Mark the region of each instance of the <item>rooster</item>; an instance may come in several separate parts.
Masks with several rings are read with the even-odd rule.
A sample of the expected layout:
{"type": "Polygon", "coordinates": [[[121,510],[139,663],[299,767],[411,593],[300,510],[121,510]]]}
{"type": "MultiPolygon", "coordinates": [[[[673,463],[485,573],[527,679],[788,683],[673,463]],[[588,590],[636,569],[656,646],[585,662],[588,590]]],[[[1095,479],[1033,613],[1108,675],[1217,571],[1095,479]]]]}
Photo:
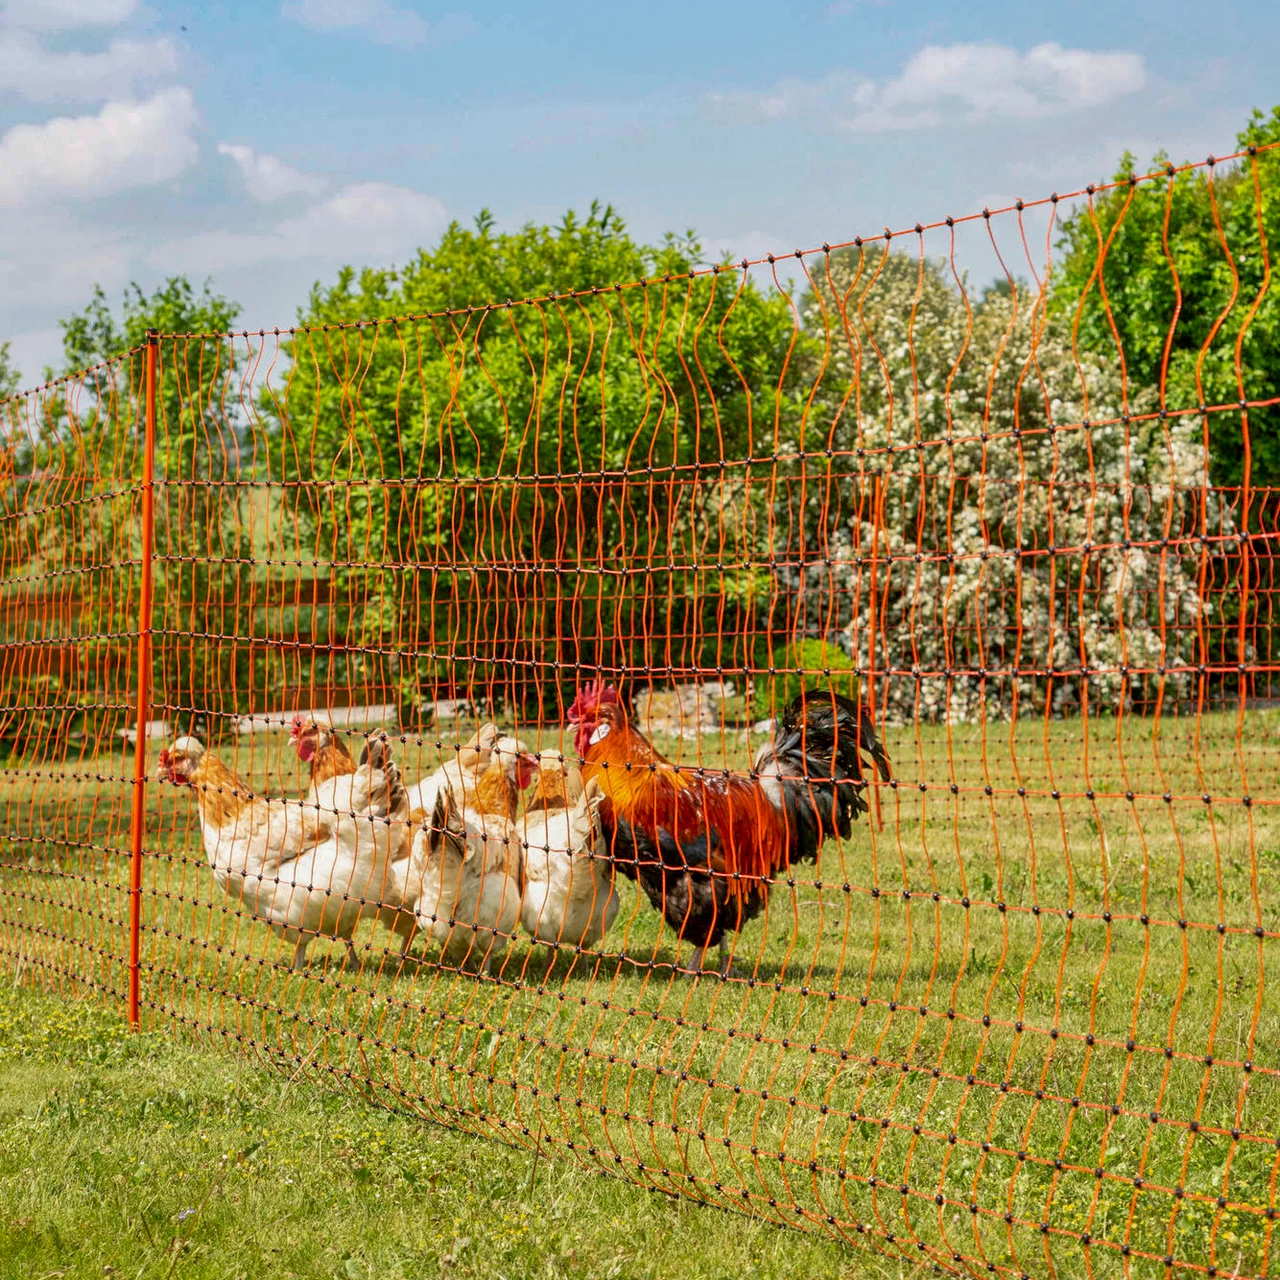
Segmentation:
{"type": "Polygon", "coordinates": [[[377,910],[377,894],[387,875],[392,820],[408,820],[407,796],[384,739],[370,740],[354,773],[331,779],[320,788],[316,804],[255,796],[246,783],[194,737],[182,737],[160,754],[159,781],[193,789],[199,808],[206,856],[219,887],[294,944],[293,968],[305,968],[305,952],[312,938],[322,933],[346,941],[348,968],[359,968],[352,938],[358,919],[377,910]]]}
{"type": "Polygon", "coordinates": [[[619,904],[599,814],[605,795],[595,778],[585,789],[580,771],[557,751],[541,754],[538,784],[528,801],[520,825],[523,847],[524,889],[521,907],[521,926],[533,937],[552,946],[594,947],[600,942],[616,916],[619,904]]]}
{"type": "Polygon", "coordinates": [[[848,837],[855,816],[866,810],[863,750],[873,759],[883,779],[890,776],[890,763],[866,711],[842,695],[820,690],[805,691],[785,709],[771,740],[757,754],[750,777],[720,771],[676,768],[633,727],[616,688],[598,680],[580,691],[568,712],[587,782],[596,781],[605,795],[601,816],[615,869],[638,882],[681,940],[688,940],[697,948],[690,971],[700,973],[707,948],[719,946],[722,976],[730,973],[726,938],[763,910],[772,878],[798,860],[814,860],[827,836],[848,837]]]}

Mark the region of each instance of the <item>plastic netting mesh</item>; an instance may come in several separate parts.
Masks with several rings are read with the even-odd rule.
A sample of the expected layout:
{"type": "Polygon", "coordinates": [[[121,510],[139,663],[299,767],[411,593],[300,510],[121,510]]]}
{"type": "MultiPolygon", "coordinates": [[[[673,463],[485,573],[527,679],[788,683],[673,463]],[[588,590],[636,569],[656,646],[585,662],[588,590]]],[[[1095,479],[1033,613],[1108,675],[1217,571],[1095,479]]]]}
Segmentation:
{"type": "MultiPolygon", "coordinates": [[[[1107,295],[1108,255],[1138,189],[1175,190],[1162,172],[1113,193],[1086,293],[1063,306],[1051,287],[1055,199],[797,255],[770,302],[756,263],[404,317],[269,332],[158,336],[115,361],[8,402],[0,533],[0,741],[5,749],[0,948],[26,979],[128,1004],[133,937],[140,1017],[503,1141],[550,1150],[652,1187],[978,1274],[1270,1274],[1275,1252],[1280,999],[1270,976],[1280,958],[1276,586],[1277,495],[1250,482],[1250,441],[1277,429],[1276,398],[1259,393],[1247,359],[1250,325],[1273,300],[1265,232],[1246,255],[1218,228],[1235,287],[1180,366],[1173,356],[1188,270],[1166,236],[1163,262],[1176,300],[1151,386],[1137,379],[1107,295]],[[749,921],[724,933],[731,968],[688,972],[699,940],[620,863],[606,800],[575,870],[619,904],[603,937],[584,944],[495,907],[483,958],[447,942],[383,860],[375,881],[288,853],[247,879],[234,867],[237,814],[305,812],[310,773],[297,741],[307,720],[328,722],[357,758],[370,731],[407,783],[431,776],[488,722],[550,772],[584,748],[569,708],[597,677],[620,688],[629,723],[695,788],[736,774],[763,795],[757,756],[793,700],[832,690],[849,698],[887,749],[893,775],[861,779],[866,811],[813,859],[782,858],[749,921]],[[976,292],[954,265],[965,236],[990,242],[1008,287],[976,292]],[[185,735],[228,769],[176,787],[168,762],[185,735]],[[1239,431],[1244,472],[1233,486],[1211,476],[1210,434],[1239,431]],[[282,937],[284,897],[342,903],[282,937]],[[1207,397],[1208,366],[1227,369],[1235,395],[1207,397]],[[1090,321],[1112,344],[1083,342],[1090,321]]],[[[449,844],[442,811],[381,808],[365,825],[428,861],[449,844]]],[[[534,882],[528,834],[536,782],[490,857],[518,896],[534,882]]],[[[1271,193],[1260,156],[1249,154],[1230,179],[1253,184],[1258,229],[1271,193]]]]}

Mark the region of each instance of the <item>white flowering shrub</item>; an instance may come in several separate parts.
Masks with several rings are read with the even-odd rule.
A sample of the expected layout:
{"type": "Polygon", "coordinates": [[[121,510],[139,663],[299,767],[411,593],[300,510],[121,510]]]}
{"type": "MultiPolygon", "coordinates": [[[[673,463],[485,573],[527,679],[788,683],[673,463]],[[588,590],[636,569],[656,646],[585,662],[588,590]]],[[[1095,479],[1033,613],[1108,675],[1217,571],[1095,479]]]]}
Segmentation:
{"type": "Polygon", "coordinates": [[[804,565],[803,593],[824,611],[799,606],[801,630],[831,630],[829,585],[840,604],[839,628],[859,667],[889,674],[876,695],[891,716],[961,720],[1042,710],[1047,695],[1058,712],[1087,693],[1091,708],[1112,707],[1163,680],[1185,693],[1199,624],[1214,608],[1199,592],[1202,514],[1212,535],[1231,535],[1230,517],[1207,487],[1203,421],[1198,416],[1161,416],[1155,390],[1127,384],[1118,357],[1074,349],[1070,331],[1047,317],[1045,302],[1016,287],[974,299],[936,263],[867,250],[831,254],[829,272],[804,300],[805,327],[829,340],[803,442],[807,467],[819,430],[836,458],[828,487],[813,483],[805,517],[810,537],[825,547],[818,565],[804,565]]]}

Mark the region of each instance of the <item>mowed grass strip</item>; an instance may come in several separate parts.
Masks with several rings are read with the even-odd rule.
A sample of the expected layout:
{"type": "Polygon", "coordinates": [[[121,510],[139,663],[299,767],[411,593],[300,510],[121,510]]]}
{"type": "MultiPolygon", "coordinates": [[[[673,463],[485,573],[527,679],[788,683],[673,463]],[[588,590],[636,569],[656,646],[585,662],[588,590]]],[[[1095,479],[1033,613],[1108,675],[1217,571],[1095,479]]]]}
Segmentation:
{"type": "Polygon", "coordinates": [[[338,1280],[408,1277],[689,1277],[900,1277],[914,1269],[871,1252],[650,1192],[562,1161],[542,1159],[369,1104],[350,1092],[294,1079],[239,1057],[192,1046],[157,1033],[131,1034],[120,1018],[92,1002],[57,997],[5,983],[0,989],[0,1277],[64,1277],[334,1277],[338,1280]]]}

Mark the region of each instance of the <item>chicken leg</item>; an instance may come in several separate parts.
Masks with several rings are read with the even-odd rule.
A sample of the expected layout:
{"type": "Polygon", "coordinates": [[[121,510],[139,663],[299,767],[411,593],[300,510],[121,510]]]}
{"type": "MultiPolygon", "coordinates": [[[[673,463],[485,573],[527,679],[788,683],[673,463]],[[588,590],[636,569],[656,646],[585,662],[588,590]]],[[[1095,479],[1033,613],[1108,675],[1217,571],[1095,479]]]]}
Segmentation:
{"type": "MultiPolygon", "coordinates": [[[[723,978],[739,978],[745,976],[731,964],[731,954],[728,948],[726,938],[722,937],[718,945],[720,961],[717,973],[723,978]]],[[[692,963],[684,971],[688,976],[696,978],[702,975],[705,956],[708,947],[705,945],[695,950],[692,963]]]]}

